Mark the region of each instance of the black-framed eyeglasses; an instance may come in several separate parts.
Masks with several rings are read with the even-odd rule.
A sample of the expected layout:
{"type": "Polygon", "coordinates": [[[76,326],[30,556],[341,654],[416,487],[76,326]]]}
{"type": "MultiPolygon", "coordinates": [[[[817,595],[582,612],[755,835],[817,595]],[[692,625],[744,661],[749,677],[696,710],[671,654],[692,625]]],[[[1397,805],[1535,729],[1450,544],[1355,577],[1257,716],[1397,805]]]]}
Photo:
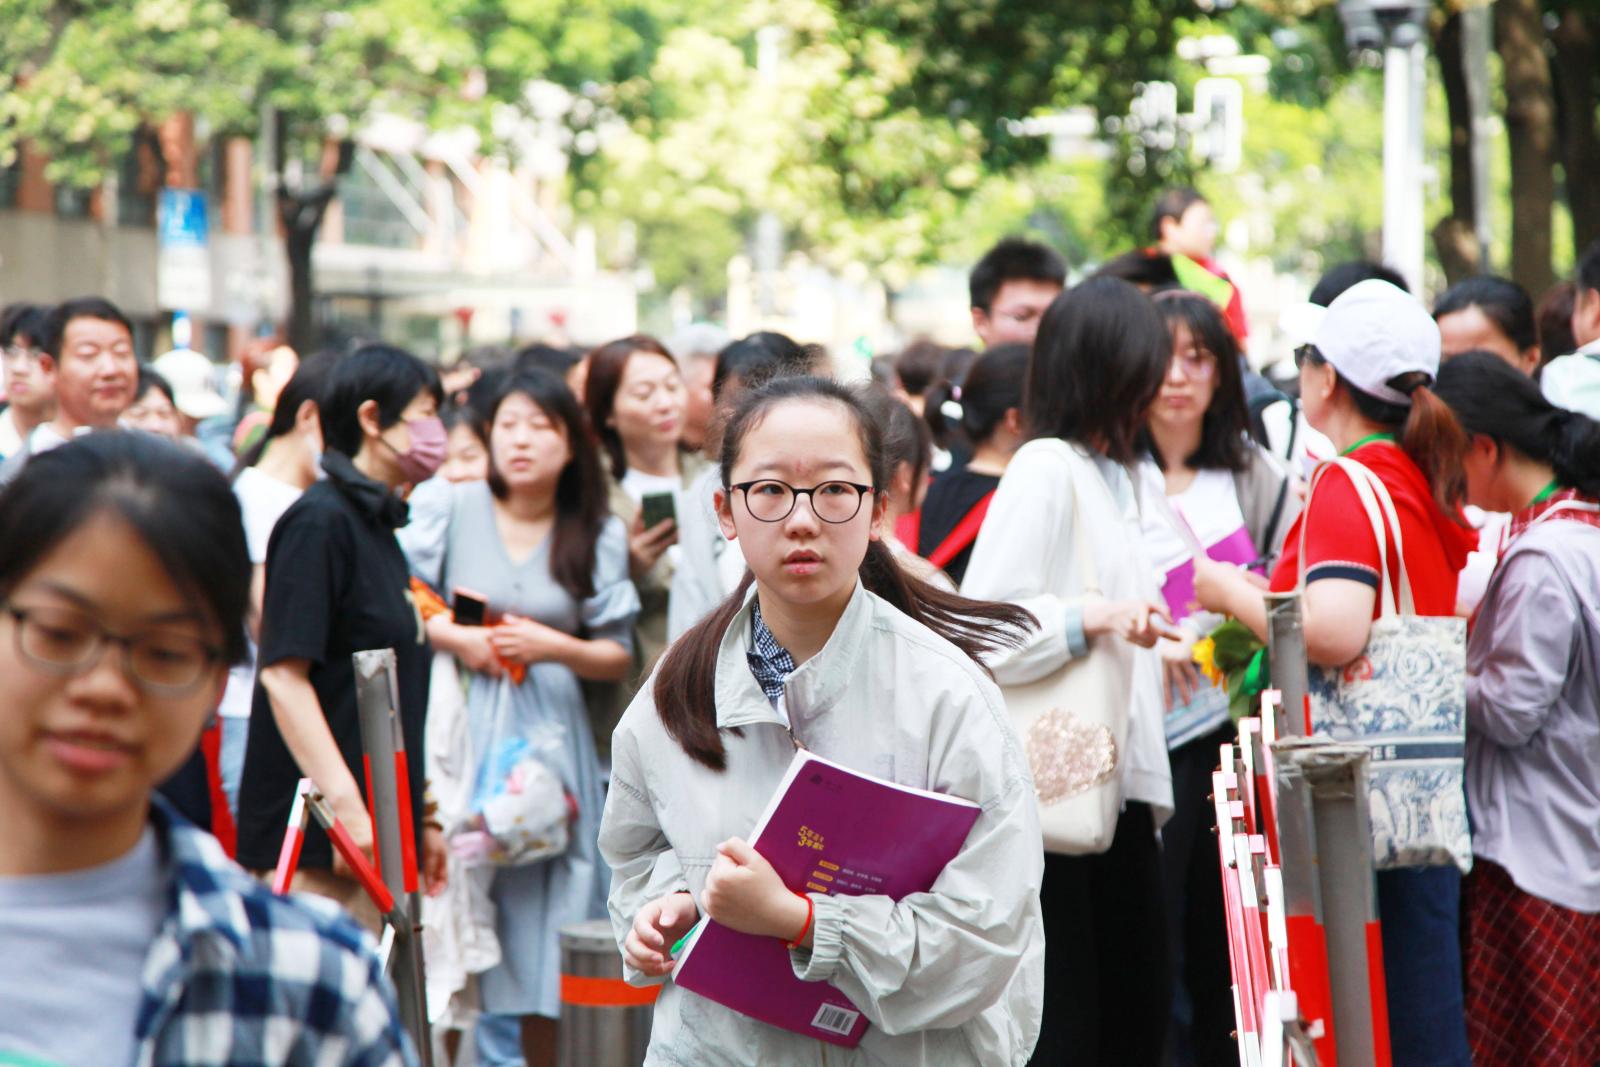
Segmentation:
{"type": "Polygon", "coordinates": [[[781,522],[790,516],[800,496],[809,496],[811,511],[822,521],[839,525],[856,517],[866,496],[874,491],[873,486],[838,480],[825,481],[809,488],[798,488],[780,480],[763,479],[734,484],[727,489],[743,491],[747,509],[753,517],[762,522],[781,522]]]}
{"type": "Polygon", "coordinates": [[[223,651],[196,636],[179,631],[157,629],[131,635],[114,634],[78,611],[55,608],[26,608],[7,603],[3,610],[15,620],[15,643],[20,656],[43,671],[67,678],[94,668],[109,643],[122,645],[124,673],[143,689],[159,696],[182,696],[190,693],[205,680],[208,668],[223,658],[223,651]]]}
{"type": "Polygon", "coordinates": [[[1294,351],[1294,362],[1297,369],[1303,368],[1309,362],[1319,365],[1326,361],[1315,344],[1308,343],[1298,346],[1294,351]]]}

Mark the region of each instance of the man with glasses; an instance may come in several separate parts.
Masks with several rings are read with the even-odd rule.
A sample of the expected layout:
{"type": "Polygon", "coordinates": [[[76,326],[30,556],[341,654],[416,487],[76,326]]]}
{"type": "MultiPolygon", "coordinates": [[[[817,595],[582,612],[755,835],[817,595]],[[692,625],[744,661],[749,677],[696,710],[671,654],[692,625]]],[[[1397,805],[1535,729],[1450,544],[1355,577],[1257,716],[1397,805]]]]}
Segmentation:
{"type": "Polygon", "coordinates": [[[0,467],[0,486],[14,478],[29,456],[54,448],[85,432],[113,428],[134,399],[138,370],[129,320],[114,304],[100,297],[79,297],[55,307],[43,320],[39,365],[54,378],[55,416],[35,428],[17,452],[0,467]]]}
{"type": "Polygon", "coordinates": [[[0,311],[0,366],[3,370],[6,407],[0,413],[0,461],[22,451],[24,443],[33,430],[54,417],[54,375],[42,366],[39,357],[39,345],[49,308],[18,302],[0,311]]]}

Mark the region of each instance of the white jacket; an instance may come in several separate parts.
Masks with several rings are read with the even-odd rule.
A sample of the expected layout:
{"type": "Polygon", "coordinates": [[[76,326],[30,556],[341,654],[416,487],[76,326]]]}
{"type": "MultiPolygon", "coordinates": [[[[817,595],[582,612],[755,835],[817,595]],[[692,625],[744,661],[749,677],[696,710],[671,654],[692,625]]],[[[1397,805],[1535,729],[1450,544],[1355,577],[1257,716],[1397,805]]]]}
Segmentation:
{"type": "MultiPolygon", "coordinates": [[[[727,752],[727,771],[717,772],[691,760],[664,730],[647,684],[631,705],[614,733],[612,781],[601,828],[600,849],[614,872],[609,906],[619,945],[644,903],[684,888],[699,896],[719,843],[732,835],[748,838],[800,742],[820,756],[899,783],[965,797],[983,809],[961,851],[930,890],[895,902],[884,896],[814,896],[814,948],[791,952],[795,973],[804,980],[832,982],[873,1024],[857,1049],[847,1050],[761,1023],[668,983],[656,1004],[647,1065],[780,1067],[815,1064],[887,1067],[994,1067],[1025,1064],[1038,1036],[1043,1000],[1043,933],[1038,895],[1043,865],[1033,785],[995,686],[960,650],[859,586],[828,643],[788,678],[784,701],[794,734],[767,700],[747,665],[751,620],[748,602],[721,642],[716,668],[716,716],[727,752]]],[[[629,969],[628,980],[641,986],[650,980],[629,969]]]]}
{"type": "MultiPolygon", "coordinates": [[[[1103,498],[1098,487],[1083,487],[1091,502],[1083,516],[1102,593],[1109,600],[1134,599],[1161,602],[1156,572],[1145,553],[1136,490],[1126,469],[1113,461],[1055,438],[1025,443],[1007,466],[973,549],[960,591],[967,597],[1019,604],[1035,614],[1042,625],[1020,649],[997,652],[987,661],[1001,684],[1022,684],[1043,678],[1089,650],[1082,631],[1082,584],[1075,554],[1071,470],[1060,449],[1068,446],[1092,462],[1110,496],[1110,505],[1095,506],[1103,498]]],[[[1132,673],[1130,728],[1122,778],[1123,799],[1150,803],[1159,827],[1173,811],[1171,774],[1165,738],[1161,670],[1157,653],[1123,643],[1114,650],[1132,673]]]]}

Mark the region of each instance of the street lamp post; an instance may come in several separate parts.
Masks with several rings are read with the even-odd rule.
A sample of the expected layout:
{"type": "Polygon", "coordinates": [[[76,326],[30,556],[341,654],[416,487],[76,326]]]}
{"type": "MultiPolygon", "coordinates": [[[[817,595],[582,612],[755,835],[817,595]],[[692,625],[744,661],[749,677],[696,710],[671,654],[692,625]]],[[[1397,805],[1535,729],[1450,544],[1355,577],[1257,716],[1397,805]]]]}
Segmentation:
{"type": "Polygon", "coordinates": [[[1422,180],[1426,37],[1429,4],[1410,0],[1340,0],[1339,9],[1350,48],[1359,52],[1382,52],[1385,73],[1383,169],[1384,181],[1383,256],[1385,263],[1400,272],[1414,292],[1421,292],[1425,228],[1422,180]]]}

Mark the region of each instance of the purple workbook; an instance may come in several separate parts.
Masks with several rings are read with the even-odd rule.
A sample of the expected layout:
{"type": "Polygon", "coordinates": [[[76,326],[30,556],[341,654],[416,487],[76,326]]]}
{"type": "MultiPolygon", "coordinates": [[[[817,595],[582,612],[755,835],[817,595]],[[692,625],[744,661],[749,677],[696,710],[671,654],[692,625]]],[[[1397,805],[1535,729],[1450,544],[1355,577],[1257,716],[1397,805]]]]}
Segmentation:
{"type": "MultiPolygon", "coordinates": [[[[942,870],[960,850],[981,808],[965,799],[899,785],[801,751],[795,757],[752,835],[754,847],[770,862],[789,888],[803,894],[884,895],[894,899],[929,890],[942,870]]],[[[675,984],[764,1022],[840,1046],[856,1047],[869,1022],[846,996],[828,982],[805,982],[795,976],[786,945],[778,938],[741,934],[707,919],[695,930],[675,964],[675,984]]]]}
{"type": "MultiPolygon", "coordinates": [[[[1195,594],[1195,565],[1191,556],[1186,556],[1182,561],[1167,571],[1162,592],[1175,623],[1200,610],[1195,594]]],[[[1241,527],[1233,533],[1205,549],[1206,555],[1213,560],[1244,565],[1256,559],[1257,554],[1248,529],[1241,527]]]]}

